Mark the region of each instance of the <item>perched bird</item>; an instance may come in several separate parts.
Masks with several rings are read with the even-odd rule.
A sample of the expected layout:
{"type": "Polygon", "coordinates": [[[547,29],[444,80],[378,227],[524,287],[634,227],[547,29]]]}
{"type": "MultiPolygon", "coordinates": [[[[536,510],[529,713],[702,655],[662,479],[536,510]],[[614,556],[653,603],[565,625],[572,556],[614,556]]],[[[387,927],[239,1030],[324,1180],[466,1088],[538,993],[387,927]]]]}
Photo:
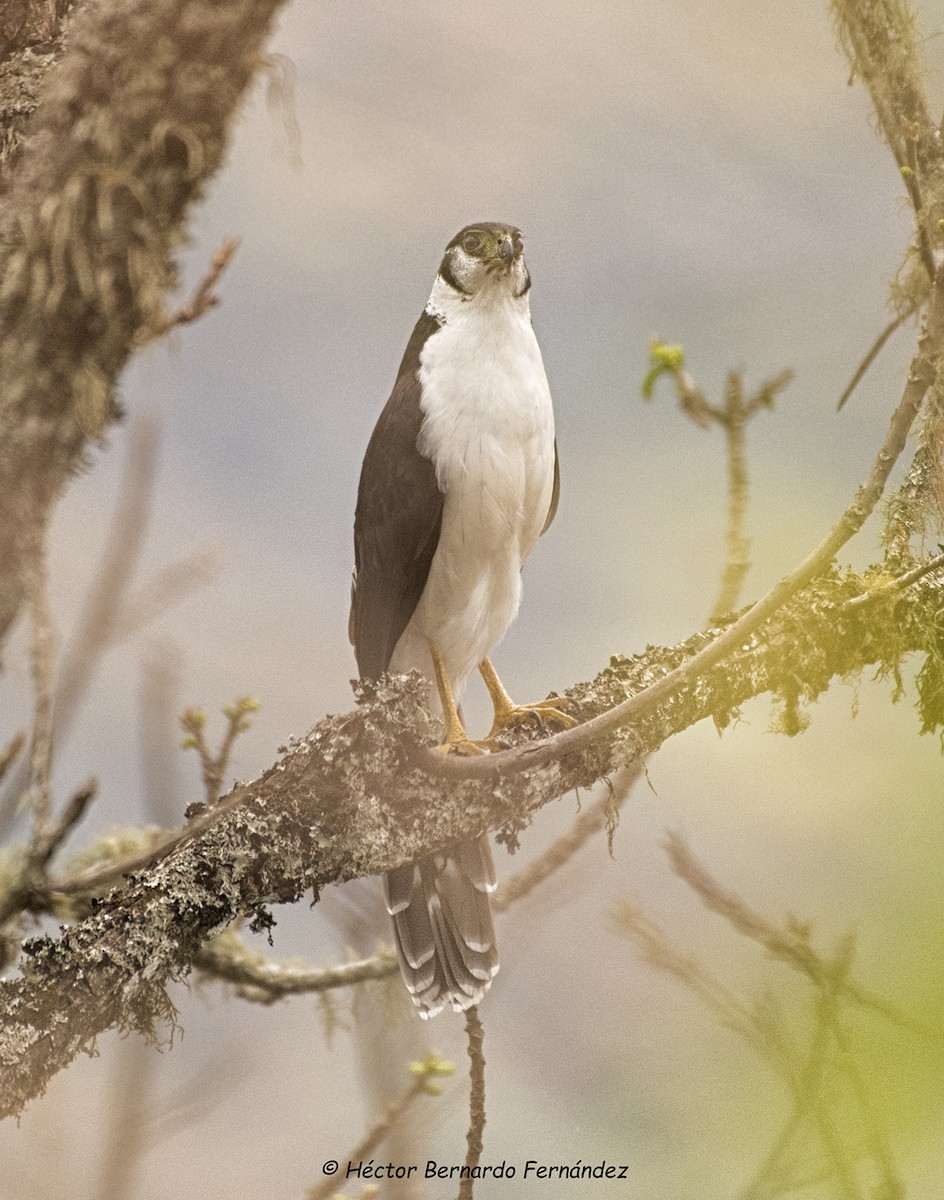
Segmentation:
{"type": "MultiPolygon", "coordinates": [[[[417,669],[430,680],[431,703],[439,702],[445,724],[444,752],[471,754],[487,752],[498,732],[529,713],[567,726],[573,723],[561,698],[518,707],[509,698],[488,658],[517,614],[521,596],[521,568],[536,542],[552,521],[558,504],[559,476],[551,396],[529,312],[530,279],[519,229],[488,221],[463,228],[447,246],[427,304],[409,339],[391,395],[369,441],[360,476],[355,521],[355,568],[349,631],[362,679],[417,669]],[[478,668],[494,703],[494,721],[488,739],[472,741],[464,727],[457,704],[469,677],[478,668]]],[[[499,966],[488,896],[496,884],[489,842],[485,835],[387,874],[384,885],[404,981],[422,1017],[434,1015],[448,1002],[457,1012],[480,1002],[499,966]]]]}

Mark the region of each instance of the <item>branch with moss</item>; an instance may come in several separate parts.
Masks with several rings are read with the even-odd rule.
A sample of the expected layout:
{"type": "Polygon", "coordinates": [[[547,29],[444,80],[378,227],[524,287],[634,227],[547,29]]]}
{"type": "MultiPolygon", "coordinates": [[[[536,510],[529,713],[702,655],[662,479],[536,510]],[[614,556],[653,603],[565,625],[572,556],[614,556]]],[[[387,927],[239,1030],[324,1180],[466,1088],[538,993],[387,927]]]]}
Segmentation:
{"type": "MultiPolygon", "coordinates": [[[[398,972],[396,953],[391,950],[382,950],[370,958],[320,968],[298,963],[276,961],[248,947],[233,930],[227,930],[204,946],[193,964],[203,974],[234,985],[240,998],[267,1005],[290,995],[321,992],[389,978],[398,972]]],[[[536,890],[564,866],[597,834],[606,830],[611,849],[620,810],[643,771],[643,765],[637,762],[616,772],[612,780],[605,778],[601,795],[577,815],[570,829],[558,838],[533,862],[501,883],[492,897],[492,912],[503,913],[536,890]]]]}
{"type": "Polygon", "coordinates": [[[219,165],[236,108],[260,61],[261,49],[281,0],[237,0],[218,6],[199,0],[99,0],[77,15],[69,31],[69,49],[44,77],[41,100],[30,122],[29,153],[23,154],[0,212],[0,557],[0,643],[20,608],[38,536],[58,495],[94,443],[104,435],[119,413],[113,387],[141,337],[166,331],[165,296],[175,283],[174,253],[183,240],[185,216],[219,165]]]}
{"type": "Polygon", "coordinates": [[[249,1000],[270,1004],[289,995],[316,993],[365,982],[390,978],[398,971],[396,955],[391,951],[382,952],[369,959],[339,963],[321,969],[302,964],[272,961],[262,954],[249,949],[232,931],[228,930],[206,944],[194,960],[194,966],[206,974],[235,985],[238,994],[249,1000]]]}
{"type": "MultiPolygon", "coordinates": [[[[908,652],[923,653],[925,681],[918,696],[923,724],[944,729],[944,663],[934,630],[937,615],[944,607],[944,581],[932,575],[869,605],[849,608],[846,601],[868,589],[868,579],[834,572],[813,584],[767,626],[711,671],[693,677],[629,729],[621,725],[583,751],[561,757],[527,774],[516,772],[498,779],[447,781],[417,767],[418,744],[438,741],[438,724],[425,709],[426,682],[412,675],[360,686],[357,710],[322,720],[259,779],[235,787],[216,810],[201,810],[161,860],[128,876],[124,887],[91,902],[92,914],[53,939],[44,936],[25,943],[21,978],[0,982],[0,1115],[14,1114],[43,1089],[50,1078],[107,1028],[136,1029],[151,1036],[175,1015],[165,985],[188,974],[204,943],[241,915],[264,915],[264,905],[295,900],[330,883],[382,872],[488,830],[499,830],[499,840],[513,845],[537,809],[579,786],[584,789],[706,717],[723,728],[748,698],[772,691],[785,707],[813,700],[836,678],[846,679],[874,663],[890,672],[908,652]]],[[[652,648],[630,660],[616,656],[595,679],[567,691],[584,721],[602,715],[689,659],[718,635],[710,630],[672,648],[652,648]]],[[[41,903],[56,903],[53,891],[41,903]]]]}

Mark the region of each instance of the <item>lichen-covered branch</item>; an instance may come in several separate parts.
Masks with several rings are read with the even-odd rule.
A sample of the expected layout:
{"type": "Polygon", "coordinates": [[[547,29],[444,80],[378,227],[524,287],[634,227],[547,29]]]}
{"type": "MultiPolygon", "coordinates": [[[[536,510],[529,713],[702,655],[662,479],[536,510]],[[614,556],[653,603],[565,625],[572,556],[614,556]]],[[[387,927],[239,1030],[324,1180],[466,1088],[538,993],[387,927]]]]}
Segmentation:
{"type": "Polygon", "coordinates": [[[933,280],[936,270],[936,251],[941,248],[942,234],[939,222],[944,212],[944,151],[940,131],[931,115],[918,60],[917,44],[914,34],[915,16],[906,0],[830,0],[840,39],[854,72],[867,88],[884,138],[890,148],[907,189],[916,219],[916,243],[914,254],[921,274],[933,280]]]}
{"type": "MultiPolygon", "coordinates": [[[[836,676],[846,678],[874,663],[892,670],[909,651],[924,654],[921,720],[926,727],[944,727],[941,650],[934,629],[944,606],[944,581],[929,574],[902,593],[886,594],[871,604],[851,607],[846,603],[869,585],[856,575],[832,573],[816,582],[722,663],[688,682],[631,727],[621,726],[580,753],[496,780],[442,781],[416,766],[415,744],[438,740],[437,724],[422,707],[427,685],[415,676],[363,685],[356,711],[324,719],[255,782],[237,785],[218,813],[196,813],[194,832],[158,863],[128,878],[125,888],[94,904],[92,915],[52,939],[27,941],[22,978],[0,982],[0,1115],[14,1114],[101,1032],[114,1027],[152,1032],[156,1021],[174,1019],[164,988],[169,981],[186,975],[205,941],[238,916],[258,912],[265,904],[296,901],[305,891],[359,876],[376,874],[488,829],[500,830],[499,841],[513,842],[538,808],[576,787],[586,787],[709,716],[722,728],[748,698],[772,691],[793,707],[816,698],[836,676]]],[[[673,648],[652,648],[632,659],[616,657],[594,680],[567,690],[583,720],[606,711],[697,652],[718,633],[708,630],[673,648]]]]}
{"type": "Polygon", "coordinates": [[[35,110],[43,82],[50,68],[62,57],[66,42],[67,15],[73,6],[68,0],[7,0],[0,7],[0,194],[5,190],[17,164],[27,123],[35,110]]]}
{"type": "Polygon", "coordinates": [[[199,0],[98,0],[76,16],[69,30],[68,53],[45,74],[41,99],[30,123],[29,152],[22,157],[0,213],[0,643],[22,603],[28,565],[51,506],[91,442],[101,437],[117,414],[113,387],[133,348],[149,333],[166,329],[165,293],[176,282],[172,256],[182,239],[184,216],[219,165],[230,124],[255,69],[272,17],[282,0],[230,0],[222,5],[199,0]]]}
{"type": "Polygon", "coordinates": [[[388,950],[368,959],[338,963],[329,967],[319,968],[286,962],[274,962],[251,950],[233,934],[227,931],[202,948],[194,964],[201,972],[234,985],[242,997],[270,1004],[289,995],[316,993],[369,981],[388,979],[398,971],[396,954],[388,950]]]}

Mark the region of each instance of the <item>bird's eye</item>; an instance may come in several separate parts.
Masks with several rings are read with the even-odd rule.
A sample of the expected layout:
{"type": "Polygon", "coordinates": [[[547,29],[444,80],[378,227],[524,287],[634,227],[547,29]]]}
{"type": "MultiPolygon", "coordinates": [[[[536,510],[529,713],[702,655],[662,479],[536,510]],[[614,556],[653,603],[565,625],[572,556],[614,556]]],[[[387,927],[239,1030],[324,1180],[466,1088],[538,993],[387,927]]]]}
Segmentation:
{"type": "Polygon", "coordinates": [[[479,250],[481,243],[481,238],[476,234],[470,233],[463,236],[462,246],[465,251],[472,254],[479,250]]]}
{"type": "Polygon", "coordinates": [[[514,249],[517,255],[523,253],[523,241],[520,236],[514,239],[514,249]]]}

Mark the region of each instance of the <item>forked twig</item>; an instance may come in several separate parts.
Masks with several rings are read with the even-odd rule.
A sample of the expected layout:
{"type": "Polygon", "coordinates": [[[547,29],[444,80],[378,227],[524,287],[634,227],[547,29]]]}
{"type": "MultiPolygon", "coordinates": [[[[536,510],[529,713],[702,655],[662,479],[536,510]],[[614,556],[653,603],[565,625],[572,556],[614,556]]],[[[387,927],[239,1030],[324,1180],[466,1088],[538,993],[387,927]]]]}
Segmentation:
{"type": "Polygon", "coordinates": [[[867,372],[889,339],[917,310],[917,305],[912,305],[890,321],[877,337],[859,364],[849,382],[838,400],[836,410],[840,411],[852,395],[867,372]]]}
{"type": "MultiPolygon", "coordinates": [[[[679,835],[670,832],[667,839],[666,849],[675,873],[696,892],[707,908],[725,918],[738,932],[763,946],[772,957],[788,963],[818,985],[823,985],[834,968],[811,947],[809,925],[790,918],[785,929],[777,927],[754,911],[739,897],[723,888],[710,874],[679,835]]],[[[932,1028],[908,1016],[890,1003],[844,975],[842,989],[845,996],[860,1006],[875,1012],[899,1027],[926,1038],[939,1042],[944,1040],[944,1031],[932,1028]]]]}
{"type": "Polygon", "coordinates": [[[194,322],[220,303],[220,299],[215,289],[240,244],[239,239],[226,239],[214,254],[209,268],[186,303],[166,316],[163,320],[151,333],[155,336],[163,336],[175,327],[194,322]]]}

